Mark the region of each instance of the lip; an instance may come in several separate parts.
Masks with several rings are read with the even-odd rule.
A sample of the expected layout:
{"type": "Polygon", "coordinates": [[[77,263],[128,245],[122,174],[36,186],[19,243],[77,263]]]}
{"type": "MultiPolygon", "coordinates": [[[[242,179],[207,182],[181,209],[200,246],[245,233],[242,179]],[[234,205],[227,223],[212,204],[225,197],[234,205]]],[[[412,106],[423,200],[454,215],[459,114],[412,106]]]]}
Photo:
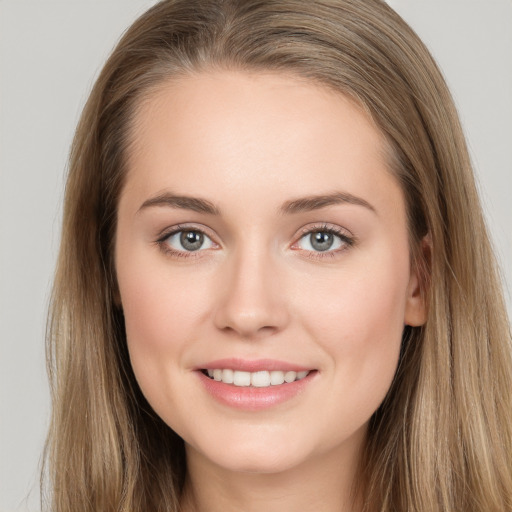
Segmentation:
{"type": "Polygon", "coordinates": [[[195,371],[206,392],[218,402],[231,408],[247,411],[257,411],[271,408],[289,401],[305,392],[315,379],[318,373],[315,369],[275,360],[259,360],[223,359],[209,362],[195,371]],[[214,380],[205,375],[202,370],[207,369],[227,369],[251,372],[267,370],[298,371],[311,371],[308,375],[302,379],[289,383],[259,388],[255,387],[240,387],[214,380]]]}
{"type": "Polygon", "coordinates": [[[262,371],[266,370],[271,371],[305,371],[310,371],[312,368],[288,362],[270,359],[247,360],[238,358],[228,358],[208,362],[203,365],[196,368],[197,370],[212,369],[229,369],[241,371],[252,372],[262,371]]]}

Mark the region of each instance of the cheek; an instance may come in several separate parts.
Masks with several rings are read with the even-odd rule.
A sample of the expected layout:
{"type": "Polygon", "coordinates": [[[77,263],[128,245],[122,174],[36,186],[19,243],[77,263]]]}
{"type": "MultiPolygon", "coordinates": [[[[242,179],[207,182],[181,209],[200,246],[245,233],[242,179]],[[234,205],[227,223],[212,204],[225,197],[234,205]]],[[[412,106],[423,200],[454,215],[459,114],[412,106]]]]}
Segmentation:
{"type": "Polygon", "coordinates": [[[135,342],[147,345],[154,345],[155,349],[164,349],[174,339],[179,339],[178,333],[189,332],[190,324],[197,315],[200,307],[200,297],[192,291],[183,291],[178,279],[168,280],[161,278],[154,281],[146,276],[139,280],[131,278],[129,283],[125,283],[121,290],[121,296],[125,319],[127,333],[135,342]]]}
{"type": "Polygon", "coordinates": [[[168,351],[179,352],[181,347],[186,345],[197,333],[197,328],[202,322],[202,313],[207,295],[204,286],[199,286],[190,279],[182,279],[180,275],[166,276],[166,272],[160,272],[156,269],[145,271],[137,276],[133,275],[120,284],[121,296],[124,313],[127,336],[130,349],[156,353],[168,351]]]}
{"type": "Polygon", "coordinates": [[[332,339],[333,349],[341,351],[380,345],[388,340],[399,338],[403,328],[408,278],[407,263],[402,267],[389,261],[386,263],[363,265],[363,272],[349,267],[334,275],[330,275],[313,283],[296,296],[306,297],[301,307],[310,329],[321,333],[319,340],[332,339]]]}
{"type": "Polygon", "coordinates": [[[346,425],[360,425],[367,421],[383,400],[393,380],[398,361],[404,324],[405,301],[408,279],[408,262],[394,262],[391,258],[386,262],[365,266],[365,270],[348,269],[334,279],[328,279],[319,285],[313,295],[309,292],[308,303],[303,305],[305,327],[330,358],[334,370],[330,386],[332,393],[330,404],[331,410],[338,410],[341,418],[347,419],[348,410],[351,419],[346,425]]]}
{"type": "Polygon", "coordinates": [[[172,398],[166,394],[167,387],[183,373],[183,356],[187,348],[199,338],[199,331],[203,325],[206,294],[200,282],[201,276],[192,279],[183,272],[172,272],[166,262],[155,263],[155,258],[148,256],[148,249],[139,252],[135,251],[117,259],[117,272],[122,306],[124,315],[128,349],[133,370],[141,389],[155,409],[172,398]]]}

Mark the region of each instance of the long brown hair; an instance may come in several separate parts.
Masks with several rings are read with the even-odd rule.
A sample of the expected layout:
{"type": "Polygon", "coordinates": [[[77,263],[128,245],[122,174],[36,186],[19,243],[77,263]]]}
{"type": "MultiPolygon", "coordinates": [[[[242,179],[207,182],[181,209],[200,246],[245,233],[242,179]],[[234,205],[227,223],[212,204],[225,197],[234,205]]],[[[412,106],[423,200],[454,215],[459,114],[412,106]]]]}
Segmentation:
{"type": "Polygon", "coordinates": [[[175,76],[216,68],[296,74],[355,99],[387,137],[389,164],[403,188],[407,206],[413,260],[423,271],[430,316],[423,327],[405,329],[398,372],[386,399],[371,419],[362,467],[367,511],[512,511],[512,370],[510,332],[495,262],[481,212],[465,141],[453,103],[439,70],[424,45],[400,17],[381,0],[171,0],[159,2],[132,25],[116,47],[95,84],[80,121],[71,150],[62,235],[48,328],[48,354],[54,411],[45,453],[50,490],[49,505],[52,511],[177,511],[186,469],[183,443],[148,406],[136,383],[127,354],[123,316],[118,306],[113,250],[118,198],[122,189],[134,115],[154,89],[175,76]],[[428,262],[418,247],[427,235],[431,249],[428,262]]]}

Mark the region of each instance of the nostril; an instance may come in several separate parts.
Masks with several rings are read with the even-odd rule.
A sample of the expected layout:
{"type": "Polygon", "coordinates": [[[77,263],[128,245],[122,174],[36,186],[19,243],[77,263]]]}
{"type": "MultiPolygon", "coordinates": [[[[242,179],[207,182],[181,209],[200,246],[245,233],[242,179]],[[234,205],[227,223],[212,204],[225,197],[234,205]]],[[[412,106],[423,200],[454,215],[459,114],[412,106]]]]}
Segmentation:
{"type": "Polygon", "coordinates": [[[220,329],[225,333],[230,336],[235,337],[239,339],[246,340],[255,340],[263,338],[272,336],[277,333],[281,330],[276,326],[272,326],[252,327],[245,324],[231,327],[233,326],[226,326],[220,329]]]}

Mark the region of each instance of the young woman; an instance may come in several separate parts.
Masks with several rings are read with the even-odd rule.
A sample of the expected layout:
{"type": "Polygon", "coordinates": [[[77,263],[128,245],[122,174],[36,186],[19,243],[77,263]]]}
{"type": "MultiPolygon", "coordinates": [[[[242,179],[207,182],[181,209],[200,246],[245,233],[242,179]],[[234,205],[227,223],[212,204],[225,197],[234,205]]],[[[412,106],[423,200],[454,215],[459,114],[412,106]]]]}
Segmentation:
{"type": "Polygon", "coordinates": [[[271,0],[171,0],[156,4],[127,31],[105,66],[86,105],[73,145],[67,186],[62,243],[52,304],[49,347],[54,406],[47,450],[52,510],[129,511],[304,510],[313,511],[503,511],[512,509],[512,370],[509,326],[460,125],[449,92],[431,56],[413,32],[385,3],[377,0],[271,0]]]}

